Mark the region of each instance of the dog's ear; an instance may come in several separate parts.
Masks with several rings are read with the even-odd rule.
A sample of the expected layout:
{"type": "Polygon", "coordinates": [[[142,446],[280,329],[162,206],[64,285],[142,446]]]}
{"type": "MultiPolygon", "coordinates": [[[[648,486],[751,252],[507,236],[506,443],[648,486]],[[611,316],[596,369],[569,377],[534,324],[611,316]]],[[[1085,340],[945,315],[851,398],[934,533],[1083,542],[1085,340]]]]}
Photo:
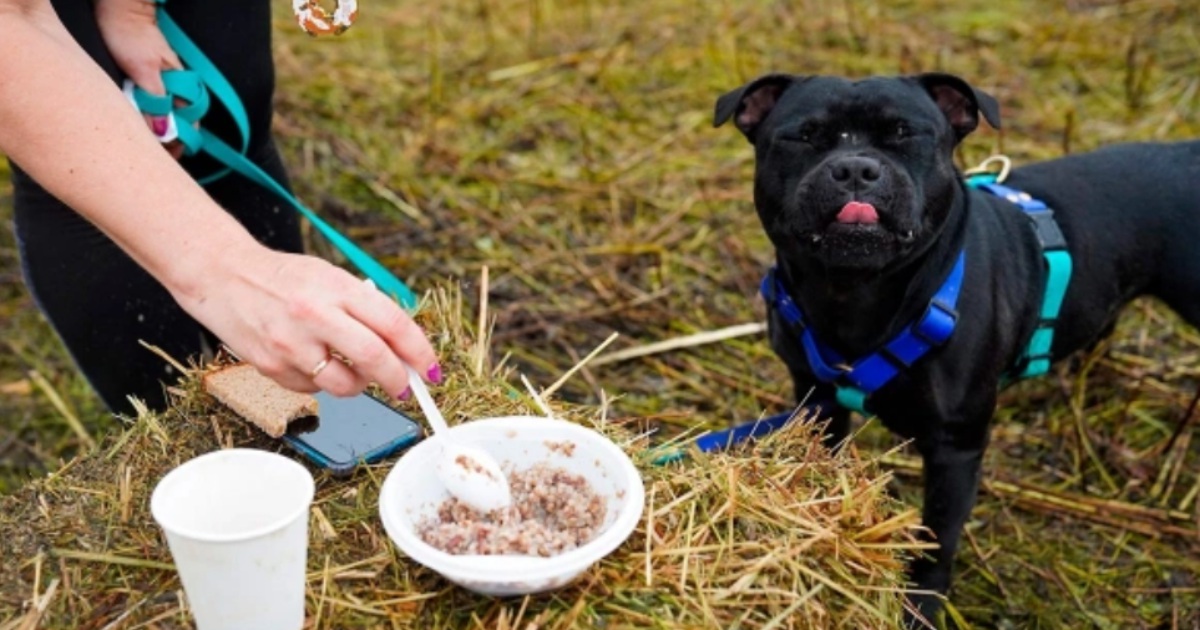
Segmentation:
{"type": "Polygon", "coordinates": [[[713,124],[717,128],[732,117],[737,127],[752,144],[755,140],[755,134],[759,125],[773,109],[782,93],[797,80],[795,76],[782,74],[769,74],[756,79],[719,97],[716,102],[713,124]]]}
{"type": "Polygon", "coordinates": [[[925,90],[943,113],[956,134],[956,140],[960,141],[977,128],[980,112],[994,130],[1001,128],[998,102],[991,96],[975,88],[957,76],[941,73],[927,73],[916,76],[916,80],[925,90]]]}

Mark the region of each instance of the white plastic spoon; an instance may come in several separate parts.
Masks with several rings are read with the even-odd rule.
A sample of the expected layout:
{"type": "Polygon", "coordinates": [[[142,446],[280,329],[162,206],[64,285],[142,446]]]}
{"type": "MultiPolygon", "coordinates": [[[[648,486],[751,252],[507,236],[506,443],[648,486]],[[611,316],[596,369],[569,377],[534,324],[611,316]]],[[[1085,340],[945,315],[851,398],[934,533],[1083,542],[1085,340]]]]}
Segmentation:
{"type": "Polygon", "coordinates": [[[450,494],[474,509],[485,512],[509,507],[512,502],[509,483],[499,465],[492,456],[482,449],[457,443],[450,435],[448,426],[420,377],[412,367],[406,366],[409,376],[409,384],[442,449],[435,462],[435,472],[450,494]]]}
{"type": "MultiPolygon", "coordinates": [[[[409,387],[414,394],[441,447],[435,466],[435,472],[450,494],[474,509],[483,512],[510,507],[512,502],[508,481],[496,460],[483,449],[459,444],[450,437],[448,426],[420,376],[411,366],[405,365],[409,378],[409,387]]],[[[375,288],[375,283],[369,278],[364,281],[368,287],[375,288]]]]}

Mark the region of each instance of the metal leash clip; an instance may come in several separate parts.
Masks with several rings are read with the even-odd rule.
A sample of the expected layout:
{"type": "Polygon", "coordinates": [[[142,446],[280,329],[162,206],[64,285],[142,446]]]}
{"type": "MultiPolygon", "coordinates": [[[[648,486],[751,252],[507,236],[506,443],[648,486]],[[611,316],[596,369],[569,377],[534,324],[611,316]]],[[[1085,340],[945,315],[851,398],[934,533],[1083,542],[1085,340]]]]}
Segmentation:
{"type": "Polygon", "coordinates": [[[964,176],[969,177],[980,175],[985,175],[995,173],[994,183],[1001,183],[1007,179],[1012,167],[1012,162],[1006,155],[998,154],[989,157],[982,161],[978,166],[964,171],[964,176]],[[998,172],[991,167],[995,164],[1000,164],[998,172]]]}

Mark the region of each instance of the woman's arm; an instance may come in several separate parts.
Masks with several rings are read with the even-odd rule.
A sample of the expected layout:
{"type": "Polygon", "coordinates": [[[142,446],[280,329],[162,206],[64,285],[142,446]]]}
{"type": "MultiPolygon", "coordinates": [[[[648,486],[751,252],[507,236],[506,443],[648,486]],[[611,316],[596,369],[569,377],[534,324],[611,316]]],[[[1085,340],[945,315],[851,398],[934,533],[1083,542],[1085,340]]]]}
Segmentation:
{"type": "Polygon", "coordinates": [[[340,269],[317,258],[276,252],[259,244],[237,221],[221,209],[164,150],[113,84],[66,32],[47,0],[0,0],[0,37],[5,50],[0,56],[0,152],[7,154],[45,188],[94,223],[167,288],[184,309],[265,374],[294,390],[352,394],[373,380],[395,395],[407,387],[402,358],[424,373],[433,371],[436,358],[422,332],[397,305],[340,269]],[[334,361],[315,378],[309,373],[326,355],[331,348],[352,361],[353,367],[334,361]]]}

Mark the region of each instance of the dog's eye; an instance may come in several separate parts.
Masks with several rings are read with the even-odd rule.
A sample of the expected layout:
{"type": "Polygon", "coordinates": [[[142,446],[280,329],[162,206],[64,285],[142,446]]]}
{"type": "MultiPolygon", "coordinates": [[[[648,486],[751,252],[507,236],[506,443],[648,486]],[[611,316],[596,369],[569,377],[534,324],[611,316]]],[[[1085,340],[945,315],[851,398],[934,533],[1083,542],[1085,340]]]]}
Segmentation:
{"type": "Polygon", "coordinates": [[[903,122],[899,122],[894,126],[893,135],[896,140],[908,138],[911,134],[911,130],[907,124],[903,122]]]}
{"type": "Polygon", "coordinates": [[[816,123],[808,122],[799,127],[796,132],[796,139],[801,142],[806,143],[812,143],[813,139],[817,136],[820,129],[816,123]]]}
{"type": "Polygon", "coordinates": [[[805,145],[814,146],[823,141],[823,131],[819,124],[810,121],[788,128],[782,128],[776,137],[783,142],[794,145],[805,145]]]}

